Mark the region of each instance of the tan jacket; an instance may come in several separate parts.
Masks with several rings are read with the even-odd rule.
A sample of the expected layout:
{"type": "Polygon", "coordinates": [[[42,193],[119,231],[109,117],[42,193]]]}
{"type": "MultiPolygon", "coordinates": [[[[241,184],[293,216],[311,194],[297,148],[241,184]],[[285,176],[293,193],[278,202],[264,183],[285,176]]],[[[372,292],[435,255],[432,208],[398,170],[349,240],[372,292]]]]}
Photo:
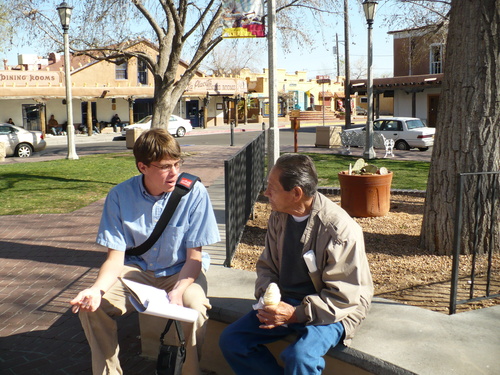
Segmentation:
{"type": "MultiPolygon", "coordinates": [[[[349,345],[355,330],[367,315],[373,294],[373,285],[366,254],[362,229],[344,210],[320,193],[315,193],[311,213],[301,241],[304,245],[302,254],[313,248],[315,252],[318,271],[310,275],[316,288],[317,294],[306,296],[295,311],[299,321],[307,324],[318,325],[330,324],[341,321],[346,331],[344,344],[349,345]]],[[[287,217],[286,213],[272,212],[269,220],[265,248],[257,263],[257,276],[255,292],[256,299],[263,295],[268,284],[272,282],[278,283],[287,217]]]]}

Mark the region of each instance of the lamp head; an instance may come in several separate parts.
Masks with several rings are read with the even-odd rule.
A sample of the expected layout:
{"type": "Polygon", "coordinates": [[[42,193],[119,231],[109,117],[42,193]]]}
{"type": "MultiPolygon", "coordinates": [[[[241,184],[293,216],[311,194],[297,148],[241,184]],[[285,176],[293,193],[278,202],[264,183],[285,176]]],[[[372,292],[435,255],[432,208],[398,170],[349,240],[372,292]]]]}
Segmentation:
{"type": "Polygon", "coordinates": [[[376,11],[376,8],[378,4],[377,1],[371,0],[365,0],[362,4],[366,19],[369,24],[373,23],[376,11]]]}
{"type": "Polygon", "coordinates": [[[69,6],[66,2],[62,2],[56,9],[57,9],[60,19],[61,24],[64,30],[68,30],[71,19],[71,16],[73,7],[69,6]]]}

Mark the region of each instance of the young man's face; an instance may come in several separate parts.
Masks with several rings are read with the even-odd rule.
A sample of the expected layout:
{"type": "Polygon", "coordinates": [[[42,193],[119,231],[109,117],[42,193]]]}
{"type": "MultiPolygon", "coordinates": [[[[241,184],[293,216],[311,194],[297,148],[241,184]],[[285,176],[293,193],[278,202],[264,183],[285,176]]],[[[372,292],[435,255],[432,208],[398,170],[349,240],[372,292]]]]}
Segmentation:
{"type": "Polygon", "coordinates": [[[269,198],[272,210],[287,213],[293,212],[292,208],[294,207],[294,195],[293,191],[285,191],[280,183],[279,179],[281,172],[278,168],[273,167],[269,175],[268,180],[268,185],[264,195],[269,198]]]}
{"type": "Polygon", "coordinates": [[[170,192],[174,190],[176,182],[180,172],[180,168],[182,163],[180,159],[164,159],[162,160],[153,162],[148,166],[141,162],[138,163],[138,168],[144,176],[144,184],[147,190],[151,195],[158,196],[166,192],[170,192]]]}

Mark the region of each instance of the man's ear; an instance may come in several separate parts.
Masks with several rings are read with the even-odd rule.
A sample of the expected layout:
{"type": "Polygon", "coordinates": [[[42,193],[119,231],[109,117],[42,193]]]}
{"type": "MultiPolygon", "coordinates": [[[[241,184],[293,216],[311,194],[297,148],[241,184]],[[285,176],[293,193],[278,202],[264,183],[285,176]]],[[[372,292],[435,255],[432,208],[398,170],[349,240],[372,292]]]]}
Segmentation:
{"type": "Polygon", "coordinates": [[[138,169],[140,173],[144,174],[144,172],[147,167],[143,162],[138,162],[137,165],[137,169],[138,169]]]}
{"type": "Polygon", "coordinates": [[[297,202],[301,200],[304,194],[302,188],[298,186],[296,186],[292,189],[293,197],[294,201],[297,202]]]}

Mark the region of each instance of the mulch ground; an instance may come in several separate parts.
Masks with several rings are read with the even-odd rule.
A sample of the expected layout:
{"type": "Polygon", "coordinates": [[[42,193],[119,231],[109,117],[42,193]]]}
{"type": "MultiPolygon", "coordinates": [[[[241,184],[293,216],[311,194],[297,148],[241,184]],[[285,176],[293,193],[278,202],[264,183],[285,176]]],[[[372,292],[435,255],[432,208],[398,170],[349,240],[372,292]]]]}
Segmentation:
{"type": "MultiPolygon", "coordinates": [[[[364,229],[367,256],[369,260],[373,278],[376,296],[381,297],[443,313],[449,313],[451,281],[452,257],[432,254],[419,247],[419,238],[423,214],[424,198],[394,194],[391,198],[391,210],[386,216],[373,218],[354,218],[364,229]]],[[[232,267],[240,269],[255,271],[255,263],[264,247],[264,241],[270,209],[265,197],[261,197],[254,206],[254,217],[248,222],[237,250],[233,258],[232,267]]],[[[470,276],[471,256],[461,256],[459,281],[457,296],[458,301],[469,299],[472,284],[474,288],[474,298],[486,296],[486,280],[487,260],[485,256],[478,256],[476,260],[477,273],[473,282],[470,276]]],[[[495,254],[493,258],[490,286],[490,295],[500,293],[500,254],[495,254]]],[[[457,306],[457,312],[472,310],[500,304],[500,298],[475,301],[457,306]]],[[[340,196],[331,196],[331,200],[340,204],[340,196]]]]}

